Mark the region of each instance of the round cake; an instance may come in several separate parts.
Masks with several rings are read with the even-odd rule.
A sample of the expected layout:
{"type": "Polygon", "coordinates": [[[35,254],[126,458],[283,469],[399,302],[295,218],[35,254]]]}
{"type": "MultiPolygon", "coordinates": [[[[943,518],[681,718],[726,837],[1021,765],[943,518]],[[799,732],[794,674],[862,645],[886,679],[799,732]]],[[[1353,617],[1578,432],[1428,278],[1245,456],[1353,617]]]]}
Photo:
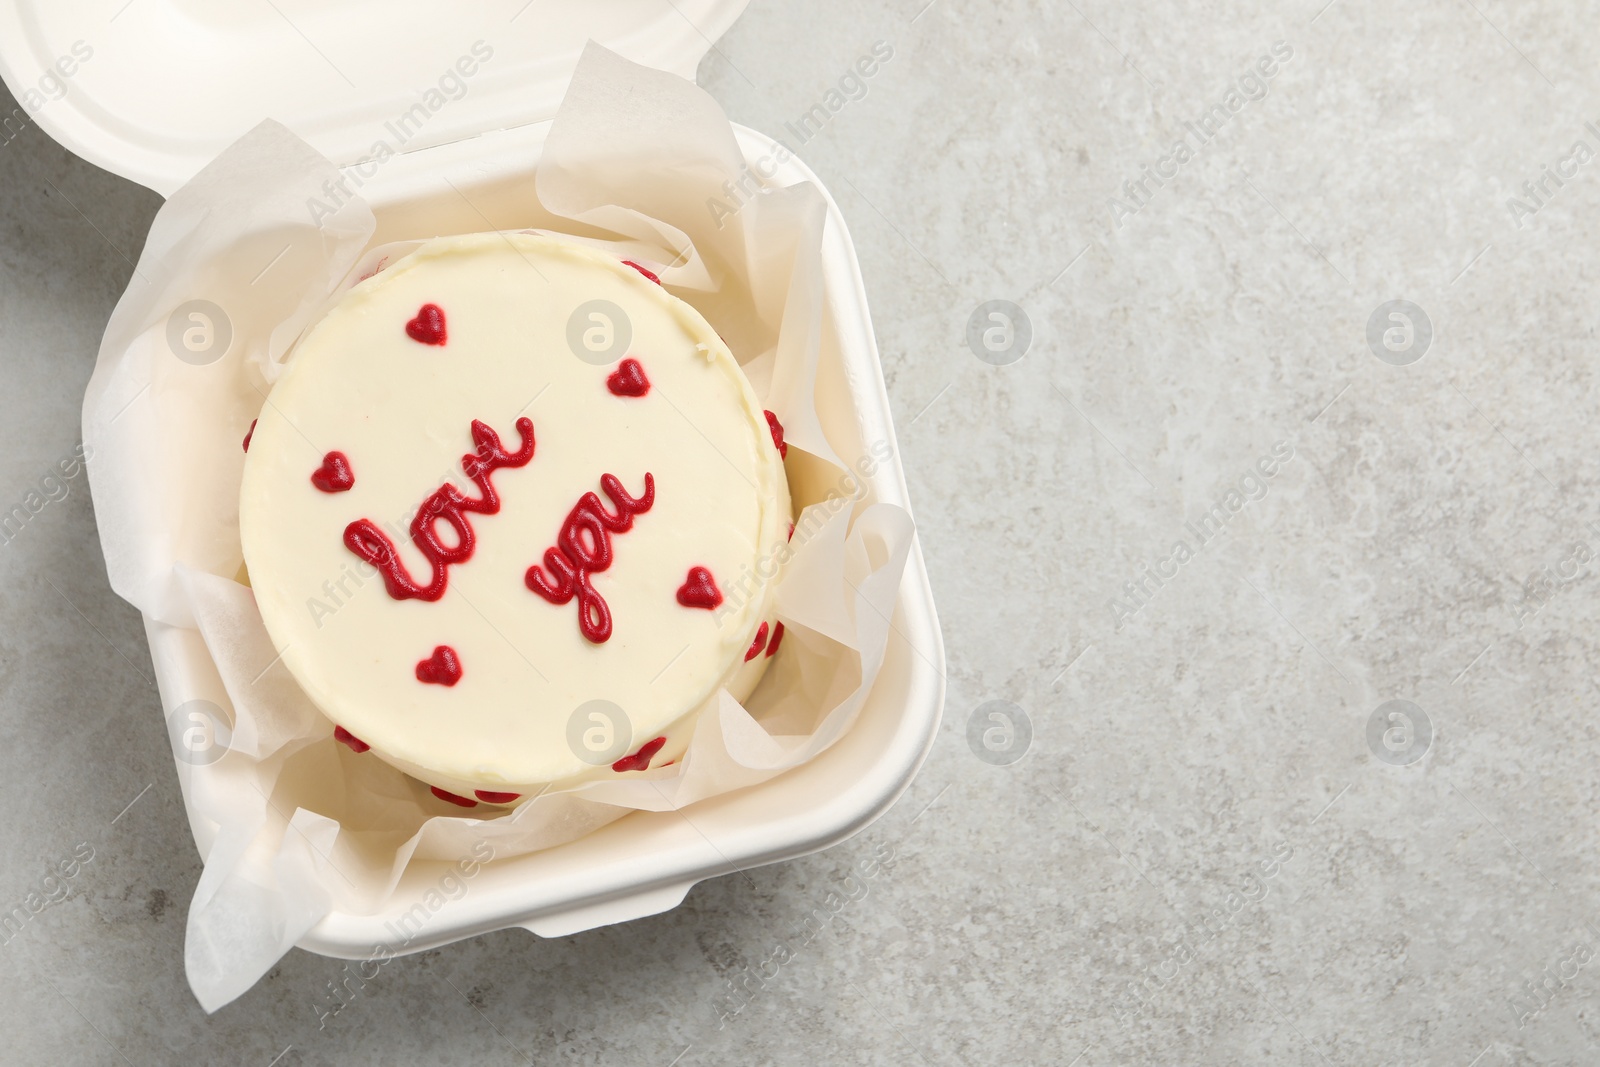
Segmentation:
{"type": "Polygon", "coordinates": [[[783,635],[771,603],[792,525],[781,426],[761,407],[727,345],[692,307],[667,293],[646,269],[550,236],[510,233],[437,238],[349,289],[298,342],[247,440],[239,521],[246,568],[264,624],[284,663],[350,748],[370,752],[428,784],[441,802],[512,804],[547,788],[667,766],[685,749],[698,715],[725,687],[740,700],[754,688],[783,635]]]}

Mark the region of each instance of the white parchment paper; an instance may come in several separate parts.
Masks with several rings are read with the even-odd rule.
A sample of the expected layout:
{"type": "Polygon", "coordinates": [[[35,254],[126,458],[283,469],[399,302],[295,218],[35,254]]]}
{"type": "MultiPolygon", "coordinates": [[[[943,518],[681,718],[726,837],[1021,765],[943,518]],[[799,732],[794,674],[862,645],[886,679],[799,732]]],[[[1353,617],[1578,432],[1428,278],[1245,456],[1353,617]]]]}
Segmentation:
{"type": "MultiPolygon", "coordinates": [[[[670,290],[699,307],[738,353],[759,395],[785,426],[797,505],[805,504],[776,601],[787,636],[763,683],[744,706],[727,695],[700,719],[685,757],[673,766],[538,797],[507,815],[487,810],[442,817],[424,788],[377,759],[348,752],[280,663],[242,577],[238,521],[243,440],[298,336],[337,291],[390,249],[373,250],[376,217],[358,194],[329,197],[341,184],[340,170],[276,122],[261,123],[172,196],[157,215],[132,282],[111,317],[84,405],[84,440],[92,446],[91,487],[112,586],[154,621],[199,632],[220,681],[224,740],[216,751],[173,748],[205,868],[188,913],[186,965],[192,989],[209,1012],[242,994],[330,910],[368,914],[387,903],[411,859],[459,859],[488,841],[497,859],[564,844],[636,809],[665,810],[756,784],[815,757],[848,730],[879,671],[913,528],[906,512],[866,497],[864,475],[889,458],[888,443],[856,440],[853,419],[818,412],[816,383],[825,321],[820,246],[827,205],[811,185],[729,194],[747,170],[728,121],[712,99],[688,82],[589,47],[527,184],[526,197],[586,239],[653,267],[670,290]]],[[[163,693],[169,717],[193,694],[163,693]]]]}

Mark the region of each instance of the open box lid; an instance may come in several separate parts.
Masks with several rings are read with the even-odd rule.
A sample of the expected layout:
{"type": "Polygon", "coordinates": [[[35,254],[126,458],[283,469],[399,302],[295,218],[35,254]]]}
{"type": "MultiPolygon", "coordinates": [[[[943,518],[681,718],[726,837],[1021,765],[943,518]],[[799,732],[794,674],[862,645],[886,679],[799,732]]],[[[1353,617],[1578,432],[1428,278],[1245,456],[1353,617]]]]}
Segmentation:
{"type": "Polygon", "coordinates": [[[749,0],[511,0],[460,7],[431,0],[266,0],[242,5],[190,0],[0,0],[0,76],[19,103],[16,113],[0,116],[0,144],[31,122],[90,162],[168,196],[237,138],[265,118],[277,119],[342,166],[383,154],[417,150],[554,117],[586,41],[592,39],[629,59],[694,80],[699,61],[742,12],[749,0]]]}

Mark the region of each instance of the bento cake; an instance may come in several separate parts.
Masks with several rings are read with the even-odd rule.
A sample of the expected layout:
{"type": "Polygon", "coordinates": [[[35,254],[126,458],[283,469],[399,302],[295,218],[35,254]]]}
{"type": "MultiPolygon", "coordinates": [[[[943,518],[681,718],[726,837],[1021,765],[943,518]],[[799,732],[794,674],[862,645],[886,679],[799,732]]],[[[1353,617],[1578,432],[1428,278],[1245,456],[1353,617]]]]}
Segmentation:
{"type": "Polygon", "coordinates": [[[464,806],[513,803],[544,788],[665,766],[682,755],[699,714],[724,687],[741,700],[754,688],[783,635],[772,609],[778,561],[786,557],[791,514],[781,426],[761,407],[727,345],[692,307],[667,293],[646,269],[561,239],[513,232],[436,238],[354,286],[297,342],[250,435],[239,506],[245,566],[265,627],[288,670],[352,749],[371,752],[429,785],[440,800],[464,806]]]}

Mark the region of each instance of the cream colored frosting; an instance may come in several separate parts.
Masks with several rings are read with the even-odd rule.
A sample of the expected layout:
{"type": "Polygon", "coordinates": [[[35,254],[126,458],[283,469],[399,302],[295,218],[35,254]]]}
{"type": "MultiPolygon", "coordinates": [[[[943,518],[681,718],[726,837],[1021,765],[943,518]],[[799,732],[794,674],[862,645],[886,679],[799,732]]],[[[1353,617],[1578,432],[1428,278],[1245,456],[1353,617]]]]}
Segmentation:
{"type": "MultiPolygon", "coordinates": [[[[790,504],[783,466],[763,411],[731,353],[701,315],[629,266],[572,242],[528,234],[480,234],[436,239],[349,290],[299,342],[262,410],[249,446],[240,501],[241,535],[249,576],[266,627],[289,670],[320,709],[385,760],[449,792],[535,792],[546,784],[615,775],[608,763],[594,764],[608,730],[599,719],[573,714],[592,701],[609,701],[626,714],[627,754],[658,736],[668,740],[650,763],[658,767],[682,754],[697,714],[725,685],[741,700],[754,687],[769,657],[744,658],[763,621],[772,626],[772,563],[789,533],[790,504]],[[531,419],[536,443],[532,460],[488,475],[501,507],[496,514],[466,514],[476,544],[470,559],[448,566],[446,591],[438,600],[398,599],[345,542],[346,526],[364,517],[386,531],[410,574],[426,580],[432,570],[406,531],[420,504],[449,480],[469,499],[481,495],[461,462],[475,447],[470,425],[479,419],[515,452],[518,417],[531,419]],[[610,533],[613,562],[590,578],[612,613],[612,636],[597,644],[580,632],[577,600],[558,606],[528,588],[524,575],[555,544],[568,514],[587,492],[615,511],[600,479],[610,473],[636,498],[649,472],[655,499],[628,530],[610,533]],[[709,569],[725,599],[715,611],[679,604],[677,592],[694,566],[709,569]],[[607,323],[582,312],[594,300],[623,309],[632,341],[603,365],[607,323]],[[420,682],[415,668],[441,644],[457,652],[462,676],[454,686],[420,682]],[[624,355],[638,360],[651,385],[645,396],[614,396],[606,381],[624,355]],[[354,484],[346,492],[324,492],[310,478],[331,451],[347,457],[354,484]],[[444,311],[445,343],[421,343],[405,327],[429,303],[444,311]]],[[[438,523],[440,540],[455,542],[448,525],[438,523]]]]}

